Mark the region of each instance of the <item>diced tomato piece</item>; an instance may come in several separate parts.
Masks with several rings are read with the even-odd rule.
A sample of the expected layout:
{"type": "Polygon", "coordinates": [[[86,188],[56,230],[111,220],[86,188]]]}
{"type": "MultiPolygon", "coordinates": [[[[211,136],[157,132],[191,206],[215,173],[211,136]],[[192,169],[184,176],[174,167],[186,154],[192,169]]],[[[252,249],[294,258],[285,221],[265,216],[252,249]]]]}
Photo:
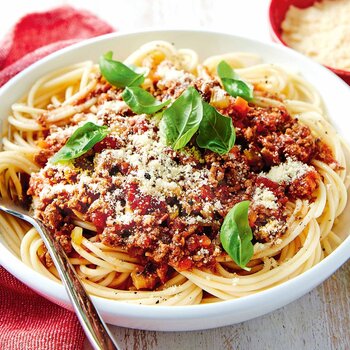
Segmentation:
{"type": "Polygon", "coordinates": [[[270,190],[274,190],[278,188],[279,186],[279,184],[278,183],[273,181],[266,177],[260,176],[258,176],[256,180],[256,185],[258,188],[261,184],[266,187],[270,189],[270,190]]]}
{"type": "Polygon", "coordinates": [[[205,235],[202,235],[199,240],[200,245],[205,248],[209,247],[211,245],[211,241],[209,237],[205,235]]]}
{"type": "Polygon", "coordinates": [[[91,214],[91,220],[93,224],[96,228],[98,233],[101,233],[103,230],[105,228],[107,219],[110,214],[111,213],[100,212],[102,211],[96,211],[91,214]]]}
{"type": "Polygon", "coordinates": [[[118,140],[113,137],[107,136],[101,141],[96,144],[95,145],[93,148],[95,152],[100,152],[104,150],[105,149],[116,149],[118,144],[118,140]]]}
{"type": "Polygon", "coordinates": [[[208,185],[205,185],[201,187],[201,197],[205,199],[206,200],[212,200],[215,196],[211,189],[208,185]]]}
{"type": "Polygon", "coordinates": [[[233,106],[236,111],[240,114],[245,116],[248,112],[249,108],[250,108],[247,101],[241,97],[239,96],[238,96],[235,101],[234,106],[233,106]]]}
{"type": "Polygon", "coordinates": [[[164,201],[160,201],[156,198],[150,195],[145,195],[141,193],[138,189],[138,184],[131,184],[127,194],[127,198],[130,208],[134,210],[138,210],[141,215],[146,215],[151,213],[155,211],[166,212],[166,204],[164,201]]]}
{"type": "Polygon", "coordinates": [[[183,271],[186,270],[191,269],[193,265],[193,261],[188,257],[187,257],[183,259],[178,263],[177,268],[179,271],[183,271]]]}
{"type": "Polygon", "coordinates": [[[198,235],[194,234],[187,239],[186,244],[189,251],[192,252],[197,251],[200,247],[200,245],[198,235]]]}

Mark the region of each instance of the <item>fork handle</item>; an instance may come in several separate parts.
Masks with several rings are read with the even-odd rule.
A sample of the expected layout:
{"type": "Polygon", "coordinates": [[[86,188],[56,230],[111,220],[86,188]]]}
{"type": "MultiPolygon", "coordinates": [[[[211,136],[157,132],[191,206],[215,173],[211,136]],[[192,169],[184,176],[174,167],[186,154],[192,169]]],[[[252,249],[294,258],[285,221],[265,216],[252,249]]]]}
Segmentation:
{"type": "Polygon", "coordinates": [[[39,220],[35,220],[35,224],[33,223],[36,229],[42,231],[42,238],[49,253],[58,271],[62,282],[65,287],[80,322],[84,330],[86,335],[94,349],[99,350],[108,350],[121,349],[116,343],[106,325],[99,314],[82,284],[75,270],[65,252],[60,244],[48,231],[44,224],[39,220]]]}

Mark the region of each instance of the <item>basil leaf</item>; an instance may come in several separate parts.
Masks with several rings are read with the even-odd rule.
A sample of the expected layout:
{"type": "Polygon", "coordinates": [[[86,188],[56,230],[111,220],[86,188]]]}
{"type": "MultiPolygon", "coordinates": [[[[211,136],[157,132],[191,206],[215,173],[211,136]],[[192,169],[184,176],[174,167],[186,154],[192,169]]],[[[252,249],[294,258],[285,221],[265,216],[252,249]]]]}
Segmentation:
{"type": "Polygon", "coordinates": [[[223,61],[220,62],[217,67],[217,72],[220,78],[238,79],[238,76],[234,70],[227,62],[223,60],[223,61]]]}
{"type": "Polygon", "coordinates": [[[85,153],[89,150],[97,143],[101,141],[106,137],[109,132],[107,126],[99,126],[91,122],[87,122],[87,123],[77,129],[71,136],[68,140],[66,144],[54,155],[50,162],[54,164],[74,159],[80,156],[85,153]]]}
{"type": "Polygon", "coordinates": [[[139,87],[134,86],[130,87],[126,87],[122,94],[122,97],[125,102],[131,109],[134,113],[139,114],[145,113],[148,114],[153,114],[157,112],[165,106],[169,104],[171,100],[168,100],[162,103],[155,98],[151,94],[139,87]]]}
{"type": "Polygon", "coordinates": [[[251,228],[250,228],[248,220],[248,209],[251,201],[243,201],[236,204],[228,213],[225,218],[220,230],[220,237],[221,243],[224,249],[233,260],[243,269],[249,270],[246,265],[252,257],[254,252],[253,245],[251,241],[253,237],[251,228]]]}
{"type": "Polygon", "coordinates": [[[200,96],[196,89],[192,87],[188,87],[181,95],[180,97],[175,100],[171,106],[164,111],[160,126],[162,134],[165,136],[167,144],[171,145],[174,150],[177,150],[183,148],[197,131],[202,120],[203,114],[203,110],[202,101],[200,96]]]}
{"type": "Polygon", "coordinates": [[[221,80],[225,90],[232,96],[235,97],[239,96],[243,98],[247,101],[249,101],[253,99],[253,90],[249,85],[244,82],[240,80],[236,80],[228,78],[221,78],[221,80]]]}
{"type": "Polygon", "coordinates": [[[233,126],[232,119],[221,114],[212,106],[204,101],[203,103],[203,118],[200,124],[199,129],[199,134],[196,139],[198,146],[202,148],[206,148],[221,155],[228,153],[232,148],[234,144],[235,140],[235,130],[233,126]]]}
{"type": "Polygon", "coordinates": [[[113,53],[110,51],[100,57],[99,64],[100,69],[102,74],[107,81],[114,86],[119,87],[134,86],[138,86],[143,83],[145,78],[143,74],[138,74],[133,70],[128,67],[121,62],[112,60],[113,53]]]}
{"type": "Polygon", "coordinates": [[[251,85],[239,79],[238,75],[237,75],[232,67],[225,61],[221,61],[217,68],[217,72],[222,82],[224,88],[231,96],[235,97],[239,96],[243,98],[247,101],[253,100],[253,89],[251,85]]]}

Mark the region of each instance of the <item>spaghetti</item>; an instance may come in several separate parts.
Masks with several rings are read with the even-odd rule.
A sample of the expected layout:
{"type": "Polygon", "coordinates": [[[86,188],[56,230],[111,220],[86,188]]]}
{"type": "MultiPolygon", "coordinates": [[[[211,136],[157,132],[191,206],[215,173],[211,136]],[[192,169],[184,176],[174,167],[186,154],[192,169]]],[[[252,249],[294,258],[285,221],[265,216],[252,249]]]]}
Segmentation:
{"type": "MultiPolygon", "coordinates": [[[[220,156],[209,150],[199,149],[193,142],[178,152],[163,143],[159,131],[160,113],[152,117],[133,113],[121,98],[122,88],[112,87],[101,75],[98,66],[89,61],[73,65],[47,75],[35,82],[25,98],[12,106],[12,112],[8,119],[8,135],[3,138],[4,151],[0,153],[1,195],[14,200],[30,201],[36,215],[41,218],[64,247],[88,291],[97,296],[126,302],[153,305],[184,305],[205,303],[241,297],[272,287],[308,270],[333,251],[342,241],[332,230],[334,223],[345,207],[347,199],[347,172],[342,142],[324,115],[321,100],[314,88],[301,78],[275,65],[260,63],[259,57],[246,53],[234,53],[212,57],[199,64],[197,54],[191,50],[177,50],[167,42],[152,42],[143,46],[126,59],[125,64],[143,68],[147,75],[141,86],[160,101],[170,99],[173,103],[189,85],[195,87],[203,99],[232,120],[236,130],[237,142],[229,154],[220,156]],[[219,238],[220,225],[232,206],[243,200],[251,200],[249,222],[253,229],[254,254],[246,270],[240,268],[222,248],[219,238]],[[67,163],[53,164],[49,161],[76,130],[87,122],[109,126],[110,134],[85,154],[67,163]],[[234,67],[241,78],[254,86],[254,98],[249,104],[241,98],[230,97],[223,89],[216,74],[217,65],[224,60],[234,67]]],[[[28,265],[49,278],[58,280],[58,275],[37,232],[24,223],[1,212],[0,229],[9,247],[28,265]]]]}

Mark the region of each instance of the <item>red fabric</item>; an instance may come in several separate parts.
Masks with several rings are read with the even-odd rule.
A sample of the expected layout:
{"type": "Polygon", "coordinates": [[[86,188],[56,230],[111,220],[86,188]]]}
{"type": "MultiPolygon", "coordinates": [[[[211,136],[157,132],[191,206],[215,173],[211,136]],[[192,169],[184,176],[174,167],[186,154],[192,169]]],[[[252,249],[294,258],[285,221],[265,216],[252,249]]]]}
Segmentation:
{"type": "Polygon", "coordinates": [[[0,344],[0,350],[7,350],[75,350],[82,349],[85,337],[81,327],[75,314],[61,307],[54,304],[40,296],[24,285],[2,268],[0,267],[0,344]]]}
{"type": "Polygon", "coordinates": [[[52,52],[69,45],[77,41],[112,32],[115,30],[112,27],[87,11],[83,10],[77,10],[69,6],[63,6],[47,12],[39,13],[34,13],[27,15],[20,20],[11,31],[0,43],[0,87],[2,85],[19,72],[37,60],[52,52]]]}
{"type": "MultiPolygon", "coordinates": [[[[0,350],[77,350],[82,349],[85,337],[75,314],[60,307],[46,300],[21,283],[0,266],[0,350]]],[[[114,31],[112,27],[87,11],[77,10],[68,6],[63,6],[47,12],[29,14],[22,18],[13,29],[0,43],[0,87],[12,77],[34,62],[50,53],[80,40],[100,35],[114,31]]]]}

